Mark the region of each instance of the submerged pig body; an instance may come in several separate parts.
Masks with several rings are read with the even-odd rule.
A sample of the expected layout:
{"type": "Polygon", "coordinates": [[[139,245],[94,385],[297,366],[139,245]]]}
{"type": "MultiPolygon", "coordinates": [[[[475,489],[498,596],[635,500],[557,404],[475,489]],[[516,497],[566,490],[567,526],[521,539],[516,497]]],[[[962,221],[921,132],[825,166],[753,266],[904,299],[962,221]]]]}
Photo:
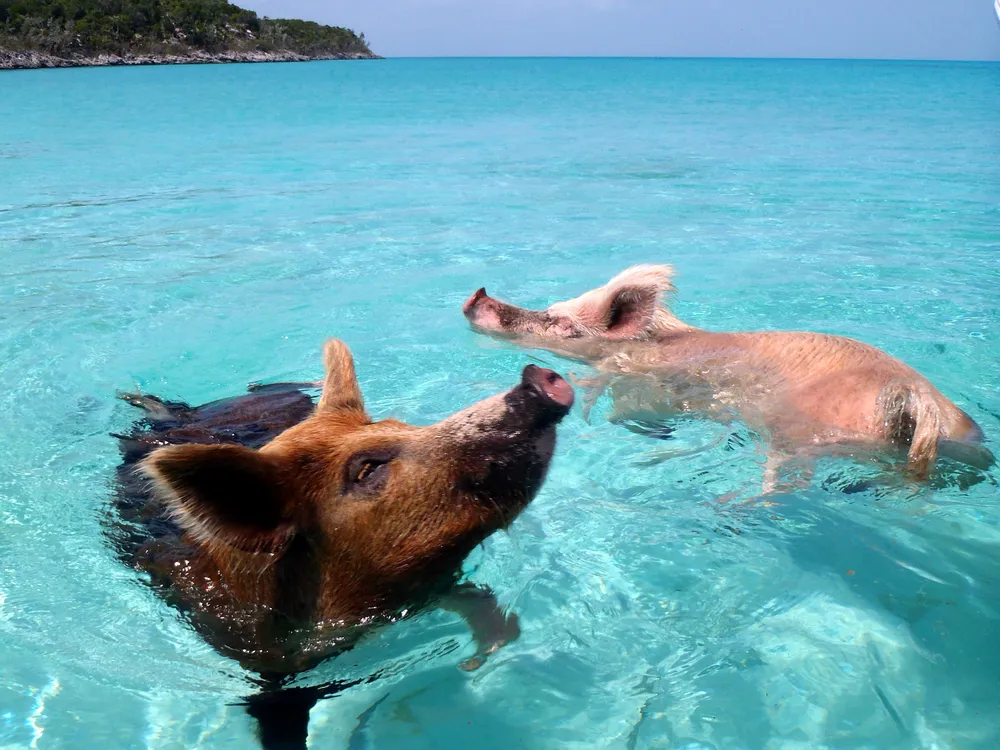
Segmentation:
{"type": "Polygon", "coordinates": [[[789,453],[803,447],[881,441],[913,448],[915,438],[924,441],[913,450],[917,463],[934,447],[925,443],[942,440],[977,442],[983,437],[978,426],[918,372],[874,348],[857,341],[839,337],[797,332],[729,333],[690,331],[672,333],[654,342],[628,347],[595,363],[597,369],[611,377],[609,383],[614,398],[613,420],[633,419],[642,414],[652,418],[694,413],[724,421],[740,419],[770,435],[774,447],[789,453]],[[920,415],[926,420],[922,433],[917,430],[920,415]]]}
{"type": "MultiPolygon", "coordinates": [[[[236,548],[224,547],[212,555],[179,524],[173,507],[157,495],[156,489],[141,469],[142,463],[153,451],[167,445],[216,445],[258,448],[310,416],[316,406],[305,385],[289,385],[194,407],[178,402],[165,402],[150,396],[122,396],[126,400],[147,412],[127,435],[118,435],[123,460],[118,469],[118,493],[108,532],[122,561],[148,574],[154,587],[188,616],[194,625],[219,651],[258,673],[292,673],[317,657],[295,643],[297,618],[285,615],[302,608],[280,600],[290,593],[301,597],[309,576],[286,587],[279,586],[280,572],[275,568],[260,576],[261,563],[270,562],[236,548]],[[230,572],[244,566],[245,574],[234,576],[230,572]]],[[[336,651],[341,639],[331,634],[311,645],[326,651],[336,651]]]]}
{"type": "MultiPolygon", "coordinates": [[[[374,421],[366,412],[349,351],[334,340],[325,351],[326,375],[317,405],[299,386],[271,386],[237,398],[193,408],[148,397],[125,397],[147,413],[130,435],[119,436],[123,455],[116,517],[110,527],[117,549],[129,563],[148,573],[166,599],[180,608],[214,647],[275,684],[350,646],[367,628],[431,604],[451,609],[468,620],[482,655],[517,635],[516,618],[503,616],[487,591],[456,582],[464,557],[490,534],[507,526],[529,502],[542,484],[554,447],[555,427],[573,403],[572,390],[556,373],[528,366],[518,386],[466,409],[435,425],[417,428],[394,420],[374,421]]],[[[294,730],[291,745],[281,724],[289,709],[280,700],[267,710],[258,709],[264,747],[304,747],[308,705],[294,730]]]]}
{"type": "Polygon", "coordinates": [[[805,332],[714,332],[698,329],[679,320],[664,304],[665,296],[673,291],[669,266],[638,266],[625,271],[604,286],[541,311],[526,310],[492,299],[481,289],[466,302],[464,312],[475,329],[589,363],[601,373],[598,381],[612,390],[615,420],[650,420],[688,413],[723,421],[739,419],[770,436],[770,467],[776,467],[783,457],[813,453],[825,446],[903,446],[916,475],[925,477],[940,452],[980,466],[992,463],[992,456],[979,444],[984,435],[976,423],[915,370],[875,347],[844,337],[805,332]]]}

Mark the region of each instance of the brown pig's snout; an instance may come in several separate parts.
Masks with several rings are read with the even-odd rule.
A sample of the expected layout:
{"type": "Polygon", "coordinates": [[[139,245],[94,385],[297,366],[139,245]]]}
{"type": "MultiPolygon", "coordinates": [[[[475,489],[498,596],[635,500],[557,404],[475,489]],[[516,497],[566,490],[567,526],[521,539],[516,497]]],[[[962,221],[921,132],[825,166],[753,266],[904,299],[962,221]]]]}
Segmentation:
{"type": "Polygon", "coordinates": [[[533,391],[542,401],[545,408],[555,412],[556,417],[561,419],[570,409],[574,402],[574,393],[572,387],[558,374],[552,370],[538,367],[534,365],[527,365],[522,372],[522,386],[533,391]]]}

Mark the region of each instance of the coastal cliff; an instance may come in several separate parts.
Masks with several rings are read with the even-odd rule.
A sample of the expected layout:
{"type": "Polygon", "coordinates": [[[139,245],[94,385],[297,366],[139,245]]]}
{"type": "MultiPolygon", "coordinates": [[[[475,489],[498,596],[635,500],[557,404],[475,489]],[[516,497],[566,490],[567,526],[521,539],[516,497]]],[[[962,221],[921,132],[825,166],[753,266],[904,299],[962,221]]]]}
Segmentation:
{"type": "Polygon", "coordinates": [[[0,0],[0,69],[132,65],[249,62],[290,62],[338,59],[377,59],[363,36],[348,29],[299,20],[260,18],[256,13],[220,0],[0,0]]]}

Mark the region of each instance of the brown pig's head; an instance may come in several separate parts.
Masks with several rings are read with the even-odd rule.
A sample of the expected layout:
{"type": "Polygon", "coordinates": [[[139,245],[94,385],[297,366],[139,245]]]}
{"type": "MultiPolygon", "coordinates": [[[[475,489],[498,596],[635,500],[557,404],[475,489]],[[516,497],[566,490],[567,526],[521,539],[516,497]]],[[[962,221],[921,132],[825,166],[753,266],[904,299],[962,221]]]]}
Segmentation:
{"type": "Polygon", "coordinates": [[[671,282],[673,270],[669,265],[640,265],[629,268],[604,285],[573,299],[557,303],[542,311],[524,309],[489,297],[484,289],[479,289],[463,304],[463,312],[475,330],[495,336],[523,340],[533,340],[544,345],[544,340],[597,339],[608,341],[641,340],[652,338],[661,333],[692,328],[679,320],[664,306],[665,298],[675,290],[671,282]]]}
{"type": "MultiPolygon", "coordinates": [[[[336,617],[353,608],[389,605],[428,578],[455,569],[477,544],[512,521],[540,489],[553,452],[556,426],[573,404],[572,388],[556,373],[528,365],[516,387],[472,406],[435,425],[417,428],[394,420],[374,421],[366,412],[350,352],[344,344],[334,339],[326,345],[323,393],[314,414],[257,451],[234,445],[183,445],[157,449],[142,466],[189,539],[217,560],[224,571],[232,559],[280,561],[292,549],[305,578],[319,576],[315,617],[336,617]]],[[[294,582],[297,578],[286,571],[281,580],[294,582]]]]}

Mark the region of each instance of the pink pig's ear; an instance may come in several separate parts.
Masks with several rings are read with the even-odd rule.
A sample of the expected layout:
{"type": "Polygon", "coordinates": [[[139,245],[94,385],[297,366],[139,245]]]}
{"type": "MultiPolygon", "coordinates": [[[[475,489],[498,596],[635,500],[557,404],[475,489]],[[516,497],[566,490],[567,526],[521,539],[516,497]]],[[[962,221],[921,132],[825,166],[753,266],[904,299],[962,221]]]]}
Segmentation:
{"type": "Polygon", "coordinates": [[[629,286],[617,290],[611,299],[607,312],[606,323],[606,336],[624,339],[636,337],[648,331],[654,323],[654,317],[660,301],[660,293],[657,288],[648,286],[629,286]]]}
{"type": "Polygon", "coordinates": [[[603,288],[605,292],[605,336],[620,339],[633,338],[648,333],[656,326],[658,313],[665,301],[666,296],[674,291],[672,280],[674,272],[672,266],[645,264],[630,267],[609,281],[603,288]]]}

